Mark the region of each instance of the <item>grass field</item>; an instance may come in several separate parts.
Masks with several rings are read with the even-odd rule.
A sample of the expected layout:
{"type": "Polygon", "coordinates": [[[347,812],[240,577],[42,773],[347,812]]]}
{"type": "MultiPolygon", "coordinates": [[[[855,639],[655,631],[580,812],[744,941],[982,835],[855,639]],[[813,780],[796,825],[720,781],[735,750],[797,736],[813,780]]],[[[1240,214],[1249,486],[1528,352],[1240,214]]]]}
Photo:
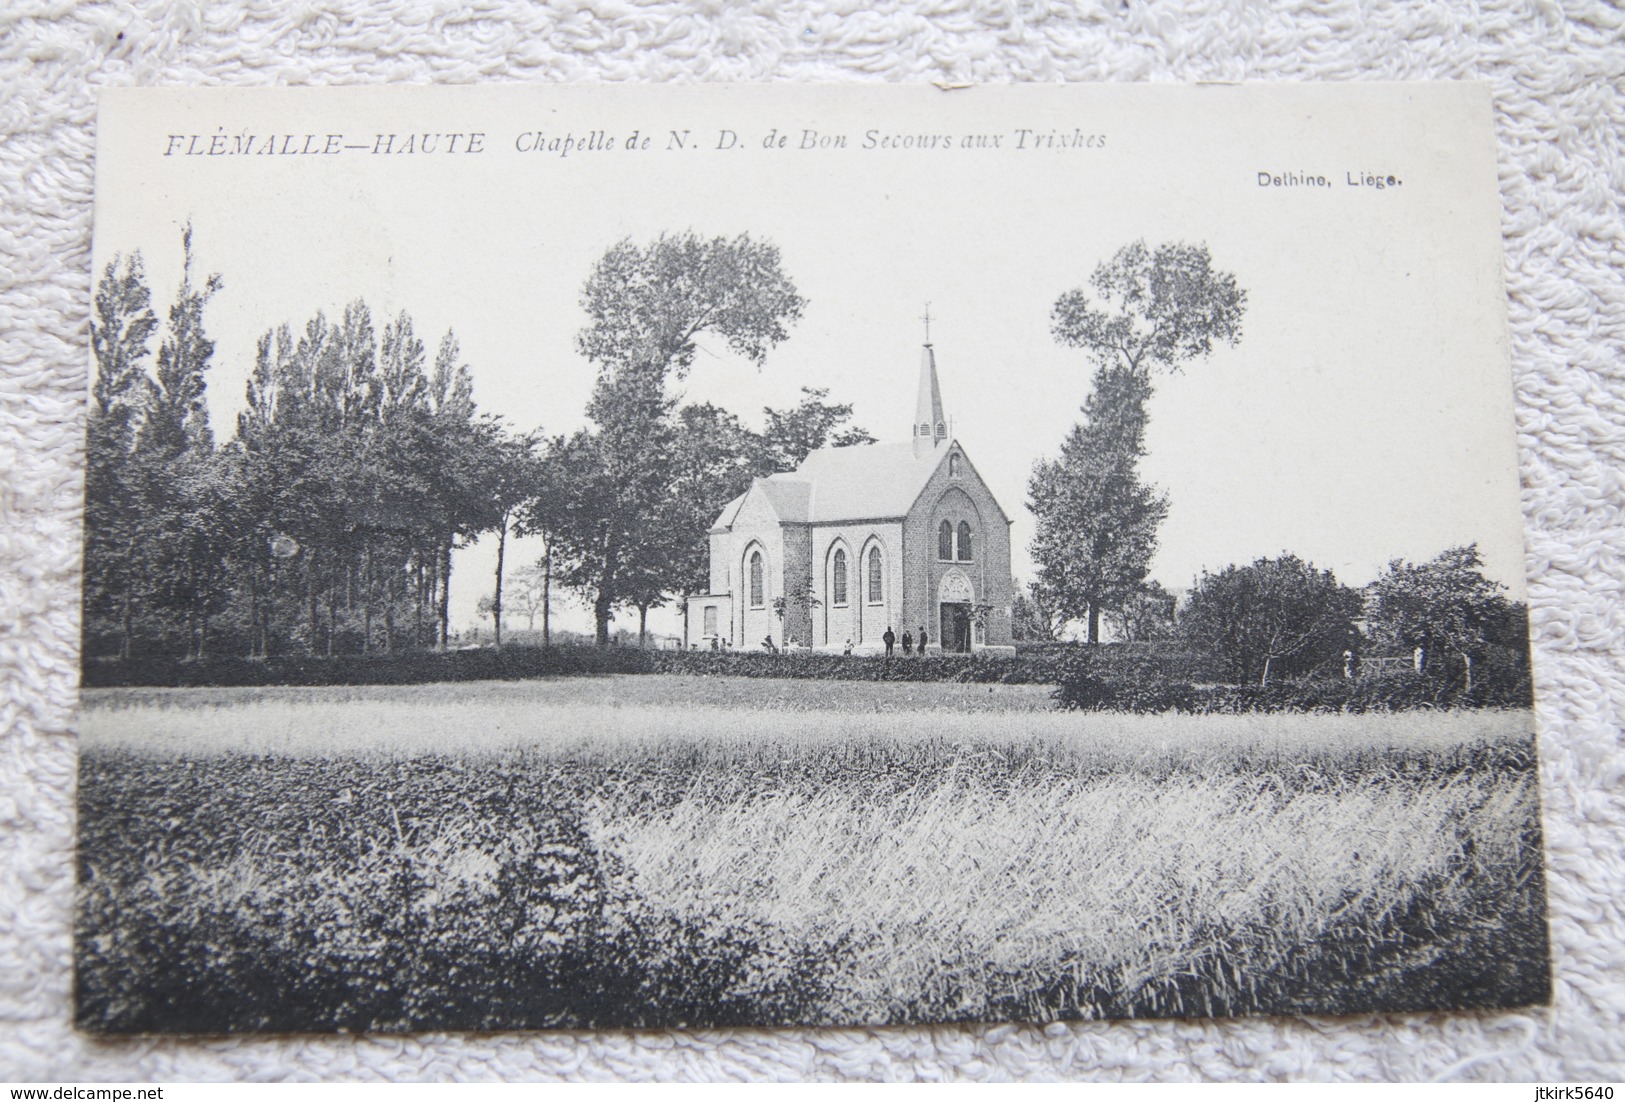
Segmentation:
{"type": "Polygon", "coordinates": [[[637,676],[407,687],[86,691],[82,722],[78,1020],[91,1030],[484,1028],[1085,1017],[1505,1006],[1545,1000],[1548,980],[1531,716],[1527,711],[1415,712],[1391,715],[1126,716],[1053,712],[1043,687],[637,676]]]}

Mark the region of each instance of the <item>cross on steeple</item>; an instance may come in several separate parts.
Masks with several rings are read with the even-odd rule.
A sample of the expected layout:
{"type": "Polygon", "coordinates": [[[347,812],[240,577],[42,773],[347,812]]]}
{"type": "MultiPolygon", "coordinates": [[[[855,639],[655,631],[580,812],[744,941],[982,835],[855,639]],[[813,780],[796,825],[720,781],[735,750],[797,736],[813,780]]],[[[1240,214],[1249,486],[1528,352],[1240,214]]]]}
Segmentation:
{"type": "MultiPolygon", "coordinates": [[[[916,456],[922,456],[949,439],[938,382],[933,348],[929,341],[929,333],[927,327],[927,340],[922,349],[917,405],[911,433],[916,456]]],[[[929,303],[923,319],[929,327],[929,303]]]]}

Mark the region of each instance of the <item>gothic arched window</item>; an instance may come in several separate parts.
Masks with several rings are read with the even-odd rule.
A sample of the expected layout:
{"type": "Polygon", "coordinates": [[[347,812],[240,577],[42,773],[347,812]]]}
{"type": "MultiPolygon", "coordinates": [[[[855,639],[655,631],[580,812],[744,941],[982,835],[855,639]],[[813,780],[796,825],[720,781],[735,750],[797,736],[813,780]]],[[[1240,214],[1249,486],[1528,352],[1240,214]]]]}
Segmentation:
{"type": "Polygon", "coordinates": [[[944,422],[938,422],[936,428],[936,435],[941,436],[946,436],[946,427],[944,422]]]}
{"type": "Polygon", "coordinates": [[[938,541],[938,560],[953,560],[953,524],[949,521],[944,519],[939,526],[938,541]]]}
{"type": "Polygon", "coordinates": [[[920,423],[918,435],[927,437],[931,435],[930,423],[920,423]]]}
{"type": "Polygon", "coordinates": [[[960,457],[958,453],[955,453],[950,456],[950,461],[949,468],[951,477],[956,478],[960,477],[960,457]]]}
{"type": "Polygon", "coordinates": [[[846,552],[842,549],[837,549],[833,557],[832,580],[832,601],[834,605],[843,606],[847,604],[847,559],[846,552]]]}
{"type": "Polygon", "coordinates": [[[758,608],[763,607],[765,603],[764,592],[764,582],[763,559],[760,551],[754,551],[751,556],[749,568],[750,603],[751,607],[758,608]]]}
{"type": "Polygon", "coordinates": [[[968,522],[961,521],[958,526],[958,561],[968,562],[972,560],[972,533],[968,522]]]}
{"type": "Polygon", "coordinates": [[[882,556],[878,547],[872,547],[869,552],[868,559],[868,590],[867,599],[869,603],[877,604],[882,602],[883,598],[882,579],[882,556]]]}

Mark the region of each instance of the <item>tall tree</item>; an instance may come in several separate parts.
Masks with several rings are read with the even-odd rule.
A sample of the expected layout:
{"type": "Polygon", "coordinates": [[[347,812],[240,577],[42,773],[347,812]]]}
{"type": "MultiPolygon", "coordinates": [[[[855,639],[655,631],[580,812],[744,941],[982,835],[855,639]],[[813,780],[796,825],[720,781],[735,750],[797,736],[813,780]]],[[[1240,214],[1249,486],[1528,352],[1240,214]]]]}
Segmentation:
{"type": "Polygon", "coordinates": [[[189,223],[182,231],[184,272],[156,358],[155,382],[136,444],[136,461],[141,473],[145,531],[141,537],[154,552],[145,567],[154,582],[156,602],[183,632],[185,657],[204,657],[208,647],[210,617],[220,605],[229,516],[226,473],[217,467],[205,400],[207,373],[215,350],[202,322],[205,307],[222,285],[219,274],[210,274],[200,287],[193,282],[193,231],[189,223]]]}
{"type": "Polygon", "coordinates": [[[169,311],[167,332],[159,348],[156,366],[156,382],[144,428],[144,450],[153,457],[174,457],[190,447],[208,450],[212,445],[205,405],[206,375],[214,350],[214,342],[206,334],[203,323],[203,310],[222,285],[219,273],[208,275],[201,287],[193,285],[193,231],[189,222],[183,229],[183,277],[176,299],[169,311]]]}
{"type": "Polygon", "coordinates": [[[778,247],[743,234],[733,238],[704,239],[692,233],[663,234],[645,248],[625,239],[610,248],[594,268],[582,292],[581,304],[591,320],[578,337],[578,349],[607,372],[648,371],[663,385],[669,377],[685,378],[696,354],[695,338],[706,331],[717,335],[734,352],[760,368],[770,350],[788,337],[787,327],[800,319],[805,303],[781,268],[778,247]]]}
{"type": "Polygon", "coordinates": [[[433,582],[437,582],[435,600],[438,625],[438,645],[444,648],[449,642],[449,603],[452,551],[459,543],[475,538],[479,530],[479,511],[481,466],[476,460],[480,445],[470,369],[461,359],[460,347],[454,333],[448,329],[438,346],[430,388],[430,448],[426,451],[431,500],[438,503],[433,522],[433,582]]]}
{"type": "Polygon", "coordinates": [[[91,328],[91,343],[97,371],[91,390],[91,423],[98,443],[104,443],[113,453],[126,452],[132,446],[137,423],[146,403],[150,382],[142,363],[150,352],[149,342],[158,325],[139,249],[127,257],[115,256],[106,266],[95,290],[91,328]]]}
{"type": "Polygon", "coordinates": [[[682,609],[687,638],[688,596],[710,591],[709,529],[726,503],[747,490],[753,478],[768,473],[763,439],[746,427],[737,416],[710,403],[685,406],[676,412],[669,464],[669,489],[665,525],[673,537],[666,586],[675,594],[682,609]]]}
{"type": "Polygon", "coordinates": [[[337,330],[320,311],[296,332],[285,324],[261,334],[247,391],[247,408],[239,415],[236,442],[244,454],[245,496],[252,502],[254,537],[242,559],[252,582],[262,576],[266,584],[265,601],[257,603],[261,621],[261,653],[269,653],[279,590],[289,591],[283,607],[304,612],[300,634],[307,652],[334,654],[340,573],[345,564],[352,506],[351,455],[354,446],[331,380],[338,374],[337,330]],[[298,547],[297,556],[279,560],[272,553],[272,542],[280,539],[284,548],[298,547]],[[327,616],[320,615],[321,598],[326,597],[327,616]]]}
{"type": "Polygon", "coordinates": [[[1203,575],[1179,615],[1179,631],[1187,643],[1218,655],[1238,682],[1254,680],[1266,685],[1272,676],[1305,672],[1338,657],[1358,639],[1354,623],[1362,610],[1361,594],[1338,583],[1330,570],[1321,570],[1289,553],[1276,559],[1261,558],[1246,566],[1231,565],[1216,573],[1203,575]]]}
{"type": "Polygon", "coordinates": [[[1030,505],[1038,525],[1031,552],[1038,570],[1036,589],[1044,604],[1070,620],[1086,620],[1089,644],[1098,644],[1101,614],[1107,609],[1117,608],[1143,584],[1157,546],[1156,534],[1168,511],[1167,497],[1141,480],[1136,469],[1143,452],[1149,382],[1142,372],[1102,365],[1097,371],[1095,386],[1083,408],[1083,419],[1066,438],[1059,459],[1039,461],[1029,482],[1030,505]]]}
{"type": "Polygon", "coordinates": [[[582,430],[562,442],[549,453],[549,487],[545,505],[553,537],[551,543],[554,569],[561,585],[576,591],[592,606],[597,644],[608,645],[609,623],[621,599],[619,583],[622,550],[638,536],[624,523],[626,518],[615,505],[616,486],[612,482],[599,435],[582,430]]]}
{"type": "Polygon", "coordinates": [[[1143,241],[1135,241],[1096,268],[1089,282],[1101,303],[1097,307],[1083,288],[1062,293],[1052,310],[1052,330],[1058,342],[1088,351],[1098,364],[1147,374],[1155,368],[1177,373],[1187,363],[1208,357],[1216,343],[1238,345],[1247,297],[1233,274],[1214,270],[1207,246],[1168,242],[1151,251],[1143,241]]]}
{"type": "Polygon", "coordinates": [[[760,367],[771,349],[788,337],[787,327],[800,318],[805,303],[781,268],[777,247],[748,237],[703,239],[691,233],[661,236],[645,247],[624,239],[609,250],[590,273],[580,300],[591,321],[578,336],[579,351],[599,367],[599,378],[587,412],[596,429],[572,439],[561,452],[559,470],[575,483],[560,498],[558,537],[565,583],[590,594],[599,644],[607,644],[613,610],[630,605],[645,614],[662,593],[677,590],[693,572],[686,550],[695,533],[677,528],[682,512],[673,503],[680,498],[692,511],[694,502],[673,490],[668,461],[679,435],[667,383],[688,374],[702,333],[719,337],[731,351],[760,367]]]}
{"type": "Polygon", "coordinates": [[[579,432],[552,456],[551,475],[557,493],[551,509],[562,584],[582,592],[593,606],[597,643],[609,645],[611,620],[615,610],[652,600],[656,591],[652,578],[672,565],[669,560],[674,535],[669,526],[671,490],[666,458],[672,450],[672,402],[648,375],[630,374],[620,377],[601,375],[587,411],[599,430],[579,432]]]}
{"type": "Polygon", "coordinates": [[[1028,488],[1039,531],[1032,548],[1046,602],[1071,618],[1087,618],[1089,643],[1098,643],[1100,613],[1120,607],[1144,581],[1156,544],[1156,533],[1168,511],[1168,499],[1138,479],[1154,369],[1172,372],[1211,354],[1215,343],[1238,344],[1247,297],[1232,274],[1215,271],[1206,246],[1168,243],[1151,250],[1141,240],[1124,247],[1094,271],[1089,283],[1098,303],[1082,288],[1062,293],[1052,310],[1052,332],[1059,343],[1087,351],[1095,367],[1092,392],[1084,408],[1084,421],[1067,437],[1059,461],[1038,463],[1028,488]]]}
{"type": "Polygon", "coordinates": [[[158,326],[139,250],[126,258],[116,256],[108,263],[96,287],[91,325],[91,341],[96,367],[87,422],[87,445],[84,615],[82,621],[88,655],[93,634],[116,625],[120,658],[130,658],[134,633],[136,572],[140,545],[138,530],[143,506],[138,478],[131,464],[136,435],[150,397],[151,383],[142,363],[149,354],[149,340],[158,326]]]}
{"type": "MultiPolygon", "coordinates": [[[[368,465],[366,510],[362,526],[364,591],[363,650],[371,640],[372,610],[376,607],[383,621],[382,643],[385,653],[394,653],[399,615],[421,592],[407,583],[415,575],[426,528],[423,504],[431,489],[422,452],[426,442],[428,380],[425,349],[408,314],[403,311],[385,324],[379,337],[375,366],[366,383],[370,394],[369,411],[361,427],[362,451],[368,465]]],[[[414,623],[413,643],[420,635],[414,623]]]]}

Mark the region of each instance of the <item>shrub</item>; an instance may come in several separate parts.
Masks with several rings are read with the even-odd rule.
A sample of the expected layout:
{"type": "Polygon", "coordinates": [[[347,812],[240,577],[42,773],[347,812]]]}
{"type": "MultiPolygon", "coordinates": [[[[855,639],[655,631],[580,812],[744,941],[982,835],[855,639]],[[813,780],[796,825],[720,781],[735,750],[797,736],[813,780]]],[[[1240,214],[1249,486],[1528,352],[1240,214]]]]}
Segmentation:
{"type": "Polygon", "coordinates": [[[1530,680],[1481,680],[1468,693],[1460,679],[1403,673],[1351,679],[1325,676],[1242,685],[1193,684],[1161,678],[1153,667],[1122,664],[1107,668],[1093,661],[1085,651],[1063,661],[1060,684],[1052,695],[1063,708],[1092,711],[1226,713],[1273,712],[1346,713],[1385,712],[1436,708],[1531,707],[1530,680]]]}
{"type": "Polygon", "coordinates": [[[1354,623],[1361,610],[1360,593],[1338,583],[1333,574],[1289,554],[1275,559],[1261,558],[1246,566],[1231,565],[1216,573],[1205,573],[1179,613],[1179,633],[1190,646],[1213,651],[1225,660],[1230,680],[1240,682],[1306,674],[1339,655],[1359,639],[1354,623]]]}
{"type": "Polygon", "coordinates": [[[1169,677],[1166,665],[1149,656],[1131,656],[1115,660],[1103,659],[1093,649],[1077,648],[1061,657],[1059,673],[1060,683],[1053,695],[1063,708],[1084,710],[1125,711],[1140,713],[1195,710],[1196,692],[1189,682],[1169,677]]]}

